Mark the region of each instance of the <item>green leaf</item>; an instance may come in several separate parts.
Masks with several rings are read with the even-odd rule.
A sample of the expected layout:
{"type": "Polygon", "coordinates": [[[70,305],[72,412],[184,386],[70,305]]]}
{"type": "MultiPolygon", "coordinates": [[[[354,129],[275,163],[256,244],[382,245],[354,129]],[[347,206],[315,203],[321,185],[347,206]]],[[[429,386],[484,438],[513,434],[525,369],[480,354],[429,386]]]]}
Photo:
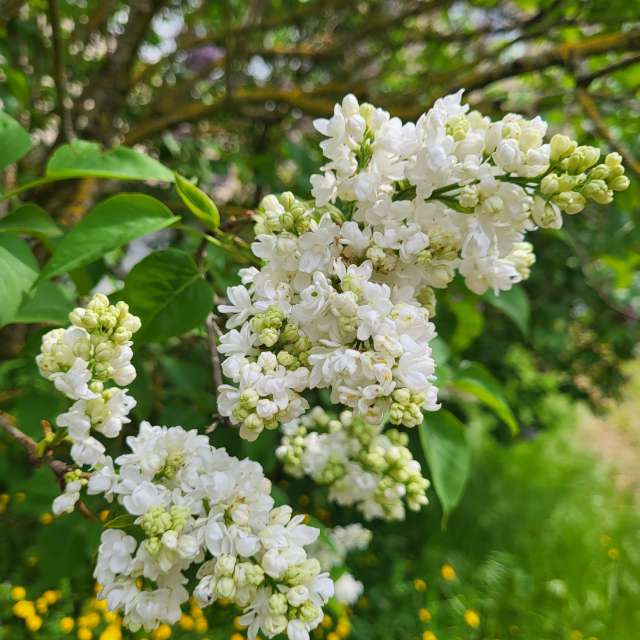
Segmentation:
{"type": "Polygon", "coordinates": [[[208,227],[213,230],[218,229],[220,222],[220,216],[217,208],[214,202],[210,199],[208,195],[191,182],[186,179],[177,173],[175,173],[175,184],[177,193],[190,211],[208,227]]]}
{"type": "Polygon", "coordinates": [[[127,243],[133,239],[169,226],[178,220],[165,205],[153,198],[144,194],[122,193],[106,199],[91,209],[85,217],[63,237],[57,245],[49,261],[42,270],[41,278],[48,278],[78,268],[98,259],[107,253],[127,243]]]}
{"type": "Polygon", "coordinates": [[[455,390],[473,396],[490,409],[507,425],[513,435],[519,433],[519,427],[516,419],[505,397],[501,384],[479,363],[465,362],[459,368],[449,385],[455,390]]]}
{"type": "Polygon", "coordinates": [[[19,234],[30,235],[39,238],[54,238],[62,235],[62,231],[57,225],[43,209],[37,205],[31,203],[27,203],[15,209],[8,215],[0,220],[0,232],[9,232],[19,234]]]}
{"type": "Polygon", "coordinates": [[[177,249],[165,249],[151,254],[135,266],[126,278],[122,297],[130,306],[132,312],[140,317],[143,326],[135,336],[136,342],[161,341],[173,336],[181,335],[202,324],[212,307],[213,291],[206,282],[190,255],[177,249]]]}
{"type": "Polygon", "coordinates": [[[155,180],[165,182],[173,182],[173,173],[157,161],[128,147],[120,146],[105,150],[96,142],[76,140],[57,149],[51,157],[47,165],[45,177],[53,179],[88,177],[93,177],[122,180],[155,180]]]}
{"type": "Polygon", "coordinates": [[[14,119],[4,112],[0,111],[0,170],[14,163],[27,153],[31,147],[31,138],[28,132],[14,119]]]}
{"type": "Polygon", "coordinates": [[[514,286],[510,290],[504,291],[497,295],[492,291],[488,291],[482,296],[485,301],[501,311],[511,319],[525,336],[528,334],[529,327],[530,309],[529,301],[526,293],[521,286],[514,286]]]}
{"type": "Polygon", "coordinates": [[[484,325],[484,317],[478,309],[477,299],[471,296],[449,295],[448,300],[449,307],[456,318],[456,323],[455,330],[449,344],[456,351],[460,352],[467,348],[482,332],[484,325]]]}
{"type": "Polygon", "coordinates": [[[0,327],[12,321],[23,302],[24,297],[31,288],[38,276],[38,265],[26,242],[17,236],[6,234],[0,234],[0,327]]]}
{"type": "Polygon", "coordinates": [[[73,302],[57,284],[42,279],[37,285],[30,297],[22,304],[15,317],[13,322],[24,323],[42,323],[60,325],[68,324],[68,314],[73,308],[73,302]]]}
{"type": "Polygon", "coordinates": [[[132,526],[137,518],[138,517],[130,514],[122,514],[111,519],[104,524],[104,528],[124,529],[132,526]]]}
{"type": "Polygon", "coordinates": [[[427,413],[423,422],[419,429],[420,441],[429,466],[432,481],[436,492],[443,508],[445,524],[449,515],[459,502],[463,494],[470,470],[471,455],[464,425],[452,414],[444,409],[433,413],[427,413]]]}

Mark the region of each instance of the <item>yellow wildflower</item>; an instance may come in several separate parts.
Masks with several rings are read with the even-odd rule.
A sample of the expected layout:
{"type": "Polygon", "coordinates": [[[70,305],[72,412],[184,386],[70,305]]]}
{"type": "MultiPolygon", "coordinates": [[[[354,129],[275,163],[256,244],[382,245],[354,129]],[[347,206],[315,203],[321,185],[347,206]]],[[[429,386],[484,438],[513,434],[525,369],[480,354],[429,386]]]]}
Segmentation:
{"type": "Polygon", "coordinates": [[[437,638],[435,634],[431,631],[427,630],[423,632],[422,636],[422,640],[437,640],[437,638]]]}
{"type": "Polygon", "coordinates": [[[333,624],[333,620],[330,615],[325,614],[321,622],[321,626],[326,629],[330,628],[333,624]]]}
{"type": "Polygon", "coordinates": [[[10,594],[11,598],[15,601],[23,600],[26,596],[26,591],[24,587],[20,586],[16,586],[11,589],[10,594]]]}
{"type": "Polygon", "coordinates": [[[75,621],[72,617],[66,616],[61,619],[58,624],[60,630],[65,633],[70,633],[73,629],[75,625],[75,621]]]}
{"type": "Polygon", "coordinates": [[[15,603],[12,609],[13,614],[18,617],[25,619],[32,616],[36,615],[35,607],[32,601],[22,600],[15,603]]]}
{"type": "Polygon", "coordinates": [[[208,624],[207,620],[203,617],[198,617],[195,621],[195,628],[196,632],[201,633],[205,633],[208,629],[208,624]]]}
{"type": "Polygon", "coordinates": [[[43,614],[47,613],[48,609],[48,604],[45,598],[41,597],[37,599],[36,599],[35,603],[37,611],[42,614],[43,614]]]}
{"type": "Polygon", "coordinates": [[[328,640],[340,640],[340,638],[337,633],[333,632],[329,632],[326,637],[327,639],[328,640]]]}
{"type": "Polygon", "coordinates": [[[90,612],[78,618],[78,625],[90,629],[94,628],[100,624],[100,617],[98,613],[94,612],[90,612]]]}
{"type": "Polygon", "coordinates": [[[42,598],[50,605],[55,604],[59,600],[60,596],[60,591],[56,590],[47,590],[42,594],[42,598]]]}
{"type": "Polygon", "coordinates": [[[237,633],[233,633],[230,637],[230,640],[245,640],[244,636],[242,634],[235,632],[237,633]]]}
{"type": "Polygon", "coordinates": [[[418,578],[413,581],[414,587],[417,591],[422,592],[426,591],[427,587],[426,583],[423,579],[418,578]]]}
{"type": "Polygon", "coordinates": [[[171,636],[172,632],[171,627],[166,624],[161,624],[153,633],[153,640],[167,640],[171,636]]]}
{"type": "Polygon", "coordinates": [[[429,610],[425,608],[420,608],[418,612],[418,615],[421,622],[426,623],[431,621],[432,617],[432,616],[429,610]]]}
{"type": "Polygon", "coordinates": [[[193,617],[186,614],[182,614],[179,622],[179,626],[183,629],[188,631],[193,629],[195,624],[193,617]]]}
{"type": "Polygon", "coordinates": [[[340,618],[336,627],[335,632],[339,638],[343,639],[349,636],[351,631],[351,627],[348,619],[344,617],[340,618]]]}
{"type": "Polygon", "coordinates": [[[71,633],[76,624],[74,619],[68,616],[66,616],[58,622],[58,626],[63,633],[71,633]]]}
{"type": "Polygon", "coordinates": [[[33,632],[39,630],[42,626],[42,618],[36,615],[26,617],[25,623],[28,629],[33,632]]]}
{"type": "Polygon", "coordinates": [[[480,618],[478,613],[474,610],[469,609],[465,611],[464,615],[464,619],[467,625],[472,628],[477,629],[480,625],[480,618]]]}
{"type": "Polygon", "coordinates": [[[116,624],[109,624],[100,635],[98,640],[121,640],[122,636],[122,633],[119,626],[116,624]]]}
{"type": "Polygon", "coordinates": [[[92,631],[84,627],[80,627],[77,632],[77,636],[78,640],[91,640],[92,636],[93,636],[92,631]]]}
{"type": "Polygon", "coordinates": [[[441,568],[441,575],[444,580],[448,581],[452,581],[456,579],[456,573],[454,568],[449,564],[443,564],[441,568]]]}
{"type": "Polygon", "coordinates": [[[40,523],[44,525],[48,525],[52,523],[53,522],[55,518],[52,514],[47,512],[40,515],[39,518],[40,523]]]}
{"type": "Polygon", "coordinates": [[[612,560],[616,560],[620,557],[620,553],[619,549],[613,547],[609,549],[608,548],[607,556],[612,560]]]}
{"type": "Polygon", "coordinates": [[[120,624],[120,618],[117,613],[113,612],[106,610],[108,611],[104,611],[103,616],[104,621],[109,624],[113,624],[115,623],[120,624]]]}

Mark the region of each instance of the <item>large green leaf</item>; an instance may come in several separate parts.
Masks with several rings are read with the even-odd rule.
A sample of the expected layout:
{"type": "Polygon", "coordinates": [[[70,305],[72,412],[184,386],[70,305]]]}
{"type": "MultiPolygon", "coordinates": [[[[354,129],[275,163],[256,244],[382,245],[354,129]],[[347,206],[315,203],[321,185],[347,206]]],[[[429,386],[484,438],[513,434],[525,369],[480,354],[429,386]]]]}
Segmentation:
{"type": "Polygon", "coordinates": [[[514,286],[509,290],[500,292],[498,296],[492,291],[486,292],[483,297],[485,301],[500,310],[511,319],[526,337],[529,327],[530,310],[529,301],[526,293],[521,286],[514,286]]]}
{"type": "Polygon", "coordinates": [[[122,193],[109,198],[96,205],[82,220],[65,235],[57,245],[49,261],[42,270],[41,278],[48,278],[78,268],[95,260],[135,238],[168,226],[178,220],[164,204],[149,196],[142,194],[122,193]]]}
{"type": "Polygon", "coordinates": [[[204,279],[190,255],[177,249],[165,249],[151,254],[135,266],[126,278],[122,298],[130,305],[132,312],[141,317],[142,327],[135,337],[136,342],[161,341],[173,336],[181,335],[202,324],[212,307],[213,292],[204,279]]]}
{"type": "Polygon", "coordinates": [[[10,234],[0,234],[0,327],[12,321],[23,302],[24,297],[31,288],[38,276],[38,264],[25,241],[18,237],[10,234]]]}
{"type": "Polygon", "coordinates": [[[464,425],[452,414],[444,409],[433,413],[427,413],[419,431],[421,444],[428,463],[434,488],[443,508],[445,523],[448,516],[457,505],[462,497],[469,474],[470,468],[470,450],[464,425]]]}
{"type": "Polygon", "coordinates": [[[62,231],[46,212],[39,206],[31,203],[27,203],[17,208],[8,215],[0,220],[0,233],[5,232],[9,232],[19,234],[30,235],[39,238],[54,238],[62,235],[62,231]]]}
{"type": "Polygon", "coordinates": [[[189,210],[209,228],[214,230],[218,228],[220,223],[220,216],[216,206],[209,196],[192,183],[177,173],[175,175],[175,184],[177,193],[189,210]]]}
{"type": "Polygon", "coordinates": [[[0,170],[15,162],[28,152],[31,147],[31,138],[28,132],[14,119],[4,112],[0,111],[0,170]]]}
{"type": "Polygon", "coordinates": [[[98,143],[77,140],[57,149],[51,157],[46,168],[46,177],[54,179],[88,177],[95,177],[122,180],[156,180],[164,182],[173,182],[173,173],[157,161],[128,147],[120,146],[107,150],[103,149],[98,143]]]}
{"type": "Polygon", "coordinates": [[[454,390],[473,396],[490,409],[508,426],[514,436],[519,432],[518,423],[506,399],[501,385],[487,370],[482,364],[471,362],[465,362],[460,367],[449,384],[454,390]]]}
{"type": "Polygon", "coordinates": [[[60,325],[68,324],[68,314],[73,308],[72,300],[67,296],[59,286],[52,282],[43,279],[22,305],[13,320],[20,323],[42,323],[60,325]]]}

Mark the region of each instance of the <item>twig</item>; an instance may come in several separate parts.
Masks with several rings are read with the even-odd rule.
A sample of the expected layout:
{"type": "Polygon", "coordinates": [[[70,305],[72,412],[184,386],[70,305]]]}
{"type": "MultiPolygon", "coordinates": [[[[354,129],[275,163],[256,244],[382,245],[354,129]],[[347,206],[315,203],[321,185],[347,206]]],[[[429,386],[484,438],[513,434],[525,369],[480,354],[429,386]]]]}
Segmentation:
{"type": "Polygon", "coordinates": [[[60,23],[59,8],[57,0],[48,0],[49,16],[52,32],[51,36],[53,52],[53,75],[56,87],[57,108],[60,119],[61,132],[64,140],[68,142],[75,138],[70,112],[66,105],[66,87],[62,43],[60,33],[60,23]]]}
{"type": "Polygon", "coordinates": [[[216,340],[222,334],[216,322],[216,318],[214,314],[210,313],[206,320],[211,363],[212,363],[212,374],[215,391],[223,384],[223,379],[222,374],[220,357],[217,349],[216,340]]]}
{"type": "Polygon", "coordinates": [[[637,177],[640,177],[640,162],[633,157],[626,148],[613,138],[595,102],[586,89],[579,86],[576,90],[576,95],[586,115],[593,123],[600,136],[605,139],[608,145],[621,155],[625,164],[637,177]]]}
{"type": "Polygon", "coordinates": [[[605,67],[596,70],[587,74],[581,74],[576,78],[578,86],[587,87],[595,80],[604,76],[609,75],[627,67],[632,66],[636,64],[640,64],[640,55],[636,54],[621,59],[605,67]]]}
{"type": "MultiPolygon", "coordinates": [[[[65,477],[66,473],[72,470],[72,466],[60,460],[53,458],[51,452],[47,452],[43,457],[37,456],[37,443],[30,437],[18,428],[13,417],[0,410],[0,426],[8,435],[22,446],[26,452],[30,463],[34,468],[45,464],[50,468],[56,479],[62,491],[66,483],[65,477]]],[[[95,516],[86,506],[81,500],[76,505],[77,510],[87,519],[96,520],[95,516]]],[[[50,425],[47,421],[43,421],[42,427],[46,430],[45,422],[50,430],[50,425]]]]}

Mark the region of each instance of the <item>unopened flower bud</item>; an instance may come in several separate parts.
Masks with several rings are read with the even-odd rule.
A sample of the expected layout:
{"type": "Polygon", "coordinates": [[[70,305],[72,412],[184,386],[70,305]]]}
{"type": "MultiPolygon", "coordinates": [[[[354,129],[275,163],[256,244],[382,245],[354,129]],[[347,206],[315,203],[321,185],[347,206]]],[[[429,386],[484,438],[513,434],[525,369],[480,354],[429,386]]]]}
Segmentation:
{"type": "Polygon", "coordinates": [[[575,142],[565,135],[557,134],[551,138],[550,145],[550,158],[552,162],[554,162],[572,153],[577,146],[575,142]]]}
{"type": "Polygon", "coordinates": [[[614,191],[623,191],[627,189],[630,185],[630,181],[628,177],[624,175],[620,175],[610,180],[609,184],[610,188],[614,191]]]}

